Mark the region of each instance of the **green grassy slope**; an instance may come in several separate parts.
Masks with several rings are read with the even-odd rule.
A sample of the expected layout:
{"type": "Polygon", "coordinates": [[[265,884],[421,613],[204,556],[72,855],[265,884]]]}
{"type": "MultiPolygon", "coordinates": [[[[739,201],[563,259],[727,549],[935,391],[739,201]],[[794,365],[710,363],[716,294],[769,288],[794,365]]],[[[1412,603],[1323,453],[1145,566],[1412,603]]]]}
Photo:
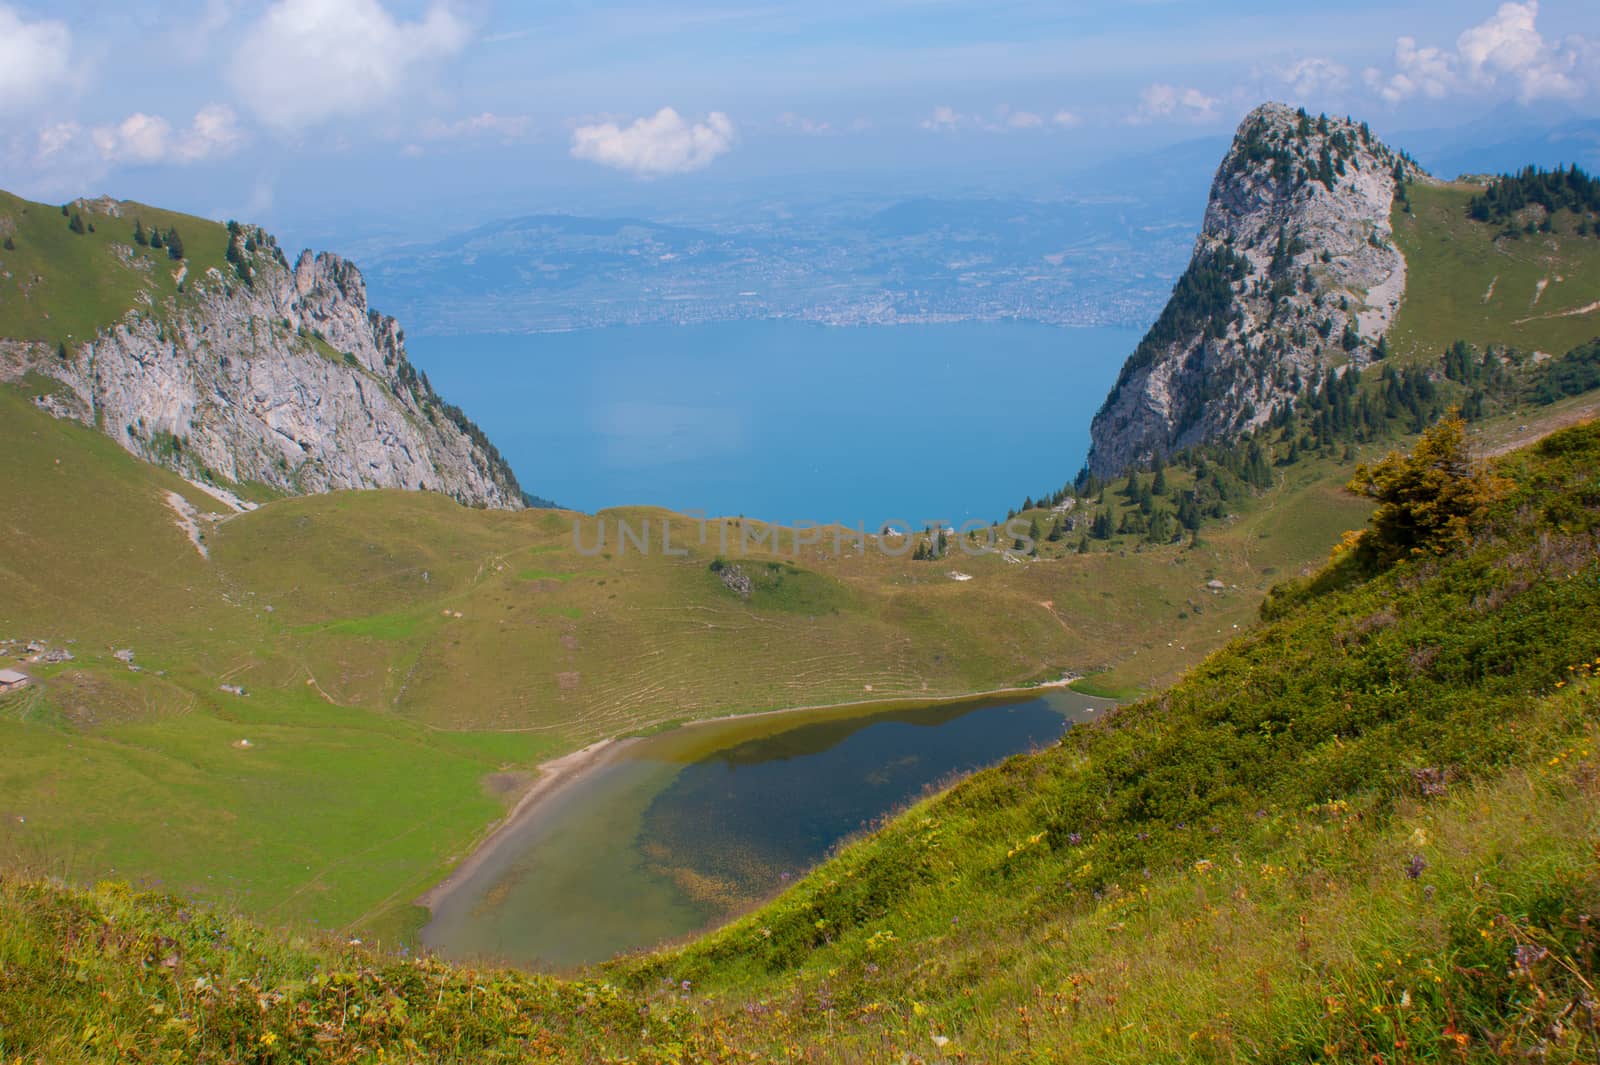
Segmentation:
{"type": "Polygon", "coordinates": [[[181,235],[189,271],[199,275],[211,268],[225,269],[228,234],[225,226],[205,219],[132,203],[119,205],[120,217],[85,209],[78,212],[95,231],[75,234],[57,206],[34,203],[0,190],[0,227],[13,246],[0,251],[0,337],[73,345],[89,339],[145,301],[155,311],[178,296],[178,282],[185,264],[171,260],[166,250],[137,246],[133,238],[136,221],[147,230],[176,228],[181,235]]]}
{"type": "MultiPolygon", "coordinates": [[[[571,514],[478,512],[423,493],[368,492],[276,500],[251,513],[200,523],[207,559],[187,540],[165,495],[173,491],[205,513],[222,509],[187,482],[128,457],[111,439],[33,408],[24,389],[0,389],[0,495],[20,502],[8,511],[0,554],[0,640],[42,640],[77,656],[70,664],[25,666],[40,681],[29,694],[0,703],[0,733],[10,755],[0,769],[0,854],[81,880],[112,874],[199,892],[276,920],[405,933],[420,917],[409,903],[502,812],[538,762],[596,739],[701,716],[877,698],[950,696],[1110,665],[1104,682],[1125,689],[1170,675],[1246,623],[1270,583],[1297,570],[1364,510],[1313,480],[1257,504],[1195,549],[1168,547],[1079,555],[1055,544],[1038,563],[1009,562],[997,555],[923,563],[809,547],[801,559],[760,556],[746,563],[762,577],[748,602],[731,592],[710,569],[717,537],[682,558],[614,549],[586,558],[572,548],[571,514]],[[1220,594],[1203,587],[1214,575],[1230,586],[1220,594]],[[138,673],[112,654],[131,648],[138,673]]],[[[660,512],[630,512],[634,525],[660,512]]]]}
{"type": "Polygon", "coordinates": [[[1437,360],[1449,345],[1460,339],[1481,347],[1492,344],[1558,356],[1600,334],[1600,237],[1576,234],[1577,218],[1565,211],[1552,218],[1552,232],[1533,232],[1516,238],[1502,236],[1502,226],[1469,219],[1467,205],[1480,187],[1461,184],[1411,185],[1412,215],[1397,208],[1393,219],[1395,238],[1407,261],[1407,285],[1403,303],[1390,335],[1391,345],[1402,358],[1437,360]]]}
{"type": "MultiPolygon", "coordinates": [[[[796,558],[755,551],[756,594],[741,600],[711,572],[718,532],[677,558],[620,548],[614,521],[661,522],[662,511],[610,512],[607,550],[589,558],[573,549],[570,514],[473,512],[424,493],[375,492],[277,500],[251,513],[201,525],[210,559],[202,559],[180,532],[164,493],[177,492],[205,512],[220,509],[188,484],[129,459],[113,442],[34,410],[22,389],[0,390],[0,489],[19,500],[0,535],[0,638],[43,639],[76,652],[76,662],[37,670],[42,684],[0,713],[16,754],[0,771],[12,819],[0,820],[0,851],[83,880],[113,874],[199,890],[263,917],[404,935],[421,917],[408,901],[469,847],[543,760],[595,740],[698,717],[854,700],[955,695],[1088,671],[1090,690],[1127,695],[1167,682],[1250,624],[1269,587],[1316,566],[1343,531],[1364,521],[1366,504],[1339,491],[1355,462],[1379,457],[1390,438],[1304,449],[1287,465],[1292,433],[1268,438],[1275,488],[1229,500],[1226,519],[1206,521],[1198,545],[1155,545],[1121,534],[1078,553],[1079,532],[1041,545],[1037,561],[1010,560],[997,553],[920,562],[811,546],[796,558]],[[111,655],[133,648],[138,674],[111,655]]],[[[1466,221],[1464,192],[1414,188],[1413,281],[1396,335],[1413,330],[1417,359],[1458,332],[1430,279],[1444,268],[1425,252],[1432,236],[1476,269],[1554,239],[1560,270],[1586,270],[1572,233],[1496,241],[1497,229],[1466,221]]],[[[1567,336],[1517,333],[1515,300],[1461,326],[1464,339],[1552,345],[1567,336]]],[[[82,238],[35,206],[30,241],[109,238],[106,219],[82,238]]],[[[1112,488],[1103,503],[1081,500],[1081,514],[1105,509],[1117,525],[1138,508],[1112,488]]],[[[1191,486],[1192,470],[1172,465],[1166,507],[1191,486]]],[[[1480,426],[1486,442],[1531,419],[1524,413],[1480,426]]],[[[206,254],[207,230],[179,221],[192,254],[206,254]]],[[[1572,331],[1580,318],[1559,318],[1536,328],[1572,331]]],[[[1054,516],[1038,508],[1021,515],[1048,527],[1054,516]]],[[[146,226],[174,223],[152,211],[146,226]]]]}
{"type": "Polygon", "coordinates": [[[1505,488],[1466,546],[1364,579],[1339,562],[1335,590],[1304,599],[1191,670],[1174,688],[916,805],[738,923],[678,950],[623,960],[582,981],[465,970],[264,932],[243,922],[109,886],[87,894],[11,877],[0,884],[0,1046],[25,1058],[88,1059],[511,1061],[1250,1060],[1592,1060],[1600,1041],[1593,1004],[1600,898],[1600,625],[1600,426],[1572,428],[1499,463],[1505,488]]]}

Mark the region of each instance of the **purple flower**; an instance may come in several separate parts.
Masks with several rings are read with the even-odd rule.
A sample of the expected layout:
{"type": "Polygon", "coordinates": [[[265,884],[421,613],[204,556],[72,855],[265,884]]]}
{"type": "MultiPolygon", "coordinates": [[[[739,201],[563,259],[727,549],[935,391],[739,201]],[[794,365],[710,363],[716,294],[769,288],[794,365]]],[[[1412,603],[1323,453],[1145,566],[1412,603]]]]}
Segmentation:
{"type": "Polygon", "coordinates": [[[1514,957],[1517,968],[1525,972],[1531,971],[1532,966],[1548,957],[1549,951],[1541,946],[1530,944],[1521,944],[1515,949],[1514,957]]]}
{"type": "Polygon", "coordinates": [[[1406,867],[1406,876],[1410,879],[1414,880],[1419,879],[1422,873],[1427,866],[1425,859],[1420,855],[1413,855],[1410,859],[1406,867]]]}
{"type": "Polygon", "coordinates": [[[1075,846],[1081,844],[1082,838],[1080,834],[1076,832],[1069,833],[1068,839],[1068,843],[1075,846]]]}

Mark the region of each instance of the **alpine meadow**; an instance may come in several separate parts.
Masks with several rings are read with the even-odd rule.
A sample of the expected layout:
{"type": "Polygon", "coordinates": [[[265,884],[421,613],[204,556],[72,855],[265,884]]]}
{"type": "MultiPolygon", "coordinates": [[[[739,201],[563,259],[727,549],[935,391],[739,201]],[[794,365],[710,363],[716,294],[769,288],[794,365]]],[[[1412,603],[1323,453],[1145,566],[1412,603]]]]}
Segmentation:
{"type": "Polygon", "coordinates": [[[1596,12],[1554,0],[1330,12],[1135,5],[603,5],[551,7],[327,0],[104,11],[1,1],[0,202],[0,1063],[1382,1062],[1600,1062],[1600,85],[1596,12]],[[1130,335],[1118,367],[1092,355],[1130,335]]]}

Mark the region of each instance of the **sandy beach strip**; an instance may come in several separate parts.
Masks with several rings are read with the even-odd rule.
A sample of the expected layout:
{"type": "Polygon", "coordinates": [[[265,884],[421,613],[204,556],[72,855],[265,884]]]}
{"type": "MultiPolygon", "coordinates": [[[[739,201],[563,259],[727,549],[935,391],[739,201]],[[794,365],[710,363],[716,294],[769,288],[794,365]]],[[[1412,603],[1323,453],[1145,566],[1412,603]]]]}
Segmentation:
{"type": "Polygon", "coordinates": [[[506,815],[494,823],[463,860],[452,869],[448,876],[415,900],[416,904],[432,909],[467,880],[504,842],[518,825],[542,802],[617,755],[630,740],[604,739],[541,764],[537,768],[538,775],[506,815]]]}

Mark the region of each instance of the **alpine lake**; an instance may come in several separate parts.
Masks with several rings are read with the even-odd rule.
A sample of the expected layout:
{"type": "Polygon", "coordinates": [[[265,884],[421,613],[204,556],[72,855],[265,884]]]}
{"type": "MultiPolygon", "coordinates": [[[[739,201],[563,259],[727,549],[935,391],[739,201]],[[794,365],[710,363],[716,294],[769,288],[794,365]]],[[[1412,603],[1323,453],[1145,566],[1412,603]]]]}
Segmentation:
{"type": "Polygon", "coordinates": [[[433,917],[422,933],[422,944],[446,957],[558,970],[603,960],[620,952],[653,946],[714,927],[771,896],[825,857],[840,842],[953,778],[1025,751],[1054,744],[1072,724],[1105,713],[1113,704],[1059,686],[1006,696],[933,703],[884,703],[750,716],[689,725],[611,744],[513,818],[432,901],[433,917]]]}

